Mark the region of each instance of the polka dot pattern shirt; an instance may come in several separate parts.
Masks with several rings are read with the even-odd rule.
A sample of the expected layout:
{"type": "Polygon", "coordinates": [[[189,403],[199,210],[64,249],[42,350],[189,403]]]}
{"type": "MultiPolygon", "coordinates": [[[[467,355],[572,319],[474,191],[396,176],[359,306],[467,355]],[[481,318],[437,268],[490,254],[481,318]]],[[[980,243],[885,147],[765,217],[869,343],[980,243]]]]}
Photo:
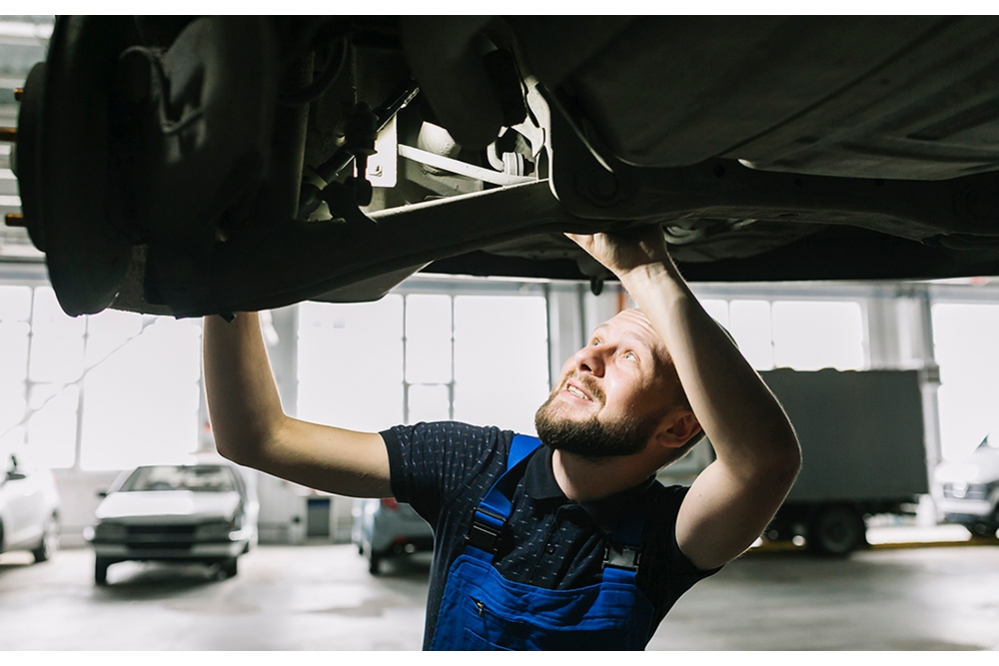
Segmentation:
{"type": "MultiPolygon", "coordinates": [[[[636,581],[656,609],[652,633],[678,598],[697,581],[718,571],[700,571],[680,552],[675,539],[676,515],[687,488],[680,486],[664,487],[651,478],[641,486],[592,503],[574,503],[563,495],[552,474],[551,451],[542,446],[532,455],[514,492],[511,516],[501,536],[494,564],[506,579],[549,589],[570,589],[600,582],[607,535],[614,531],[619,518],[638,501],[644,503],[647,517],[642,539],[642,558],[636,581]]],[[[514,433],[493,427],[480,427],[454,422],[437,422],[395,427],[382,433],[389,455],[393,493],[399,501],[407,502],[435,528],[435,549],[430,581],[424,649],[430,644],[450,565],[463,550],[474,509],[503,472],[514,433]]]]}

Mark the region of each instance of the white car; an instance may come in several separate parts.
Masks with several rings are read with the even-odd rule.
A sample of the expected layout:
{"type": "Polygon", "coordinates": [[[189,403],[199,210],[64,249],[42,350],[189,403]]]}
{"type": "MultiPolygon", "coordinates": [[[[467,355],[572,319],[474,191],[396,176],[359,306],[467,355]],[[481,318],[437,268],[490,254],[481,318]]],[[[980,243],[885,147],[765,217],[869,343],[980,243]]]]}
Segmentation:
{"type": "Polygon", "coordinates": [[[999,438],[986,436],[973,453],[960,462],[945,462],[936,469],[936,477],[941,486],[943,497],[938,500],[937,506],[946,522],[962,524],[974,537],[997,538],[999,528],[999,438]]]}
{"type": "Polygon", "coordinates": [[[31,468],[20,461],[14,453],[9,455],[5,471],[0,479],[0,552],[26,550],[33,554],[35,562],[47,561],[58,548],[60,528],[59,516],[60,508],[60,497],[51,471],[31,468]]]}
{"type": "Polygon", "coordinates": [[[218,566],[221,573],[228,577],[236,576],[238,557],[256,545],[259,504],[237,467],[224,463],[210,464],[199,463],[188,465],[160,465],[142,466],[119,477],[95,511],[96,524],[84,533],[95,549],[95,583],[106,585],[108,566],[123,561],[198,562],[218,566]]]}

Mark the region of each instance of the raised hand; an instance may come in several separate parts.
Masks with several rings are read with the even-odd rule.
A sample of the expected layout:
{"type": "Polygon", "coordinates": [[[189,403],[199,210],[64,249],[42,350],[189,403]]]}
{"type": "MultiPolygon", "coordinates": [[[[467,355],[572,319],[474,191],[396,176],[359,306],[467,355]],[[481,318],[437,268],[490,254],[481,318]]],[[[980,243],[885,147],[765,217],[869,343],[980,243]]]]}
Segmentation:
{"type": "Polygon", "coordinates": [[[598,261],[620,278],[636,268],[652,264],[662,264],[670,260],[662,230],[657,224],[645,227],[614,233],[578,234],[565,234],[598,261]]]}

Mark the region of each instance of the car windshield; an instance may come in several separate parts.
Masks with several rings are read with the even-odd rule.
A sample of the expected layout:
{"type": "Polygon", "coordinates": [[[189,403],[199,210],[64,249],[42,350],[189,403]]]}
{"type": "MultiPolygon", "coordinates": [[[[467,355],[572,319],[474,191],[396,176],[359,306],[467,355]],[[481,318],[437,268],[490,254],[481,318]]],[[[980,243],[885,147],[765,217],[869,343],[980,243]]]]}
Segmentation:
{"type": "Polygon", "coordinates": [[[121,492],[171,490],[187,490],[199,492],[228,492],[237,490],[232,471],[227,467],[215,465],[158,465],[139,468],[129,476],[121,488],[121,492]]]}

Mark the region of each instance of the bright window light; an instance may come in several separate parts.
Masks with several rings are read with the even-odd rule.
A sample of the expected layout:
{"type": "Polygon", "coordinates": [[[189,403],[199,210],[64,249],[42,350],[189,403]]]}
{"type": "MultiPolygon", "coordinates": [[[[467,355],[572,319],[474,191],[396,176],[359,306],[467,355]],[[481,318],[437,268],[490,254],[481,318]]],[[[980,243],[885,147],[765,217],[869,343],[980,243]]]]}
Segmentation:
{"type": "Polygon", "coordinates": [[[941,304],[932,306],[932,314],[935,360],[940,365],[941,385],[938,392],[942,457],[946,460],[959,461],[972,452],[987,434],[999,433],[999,367],[999,306],[982,304],[941,304]]]}
{"type": "Polygon", "coordinates": [[[16,286],[0,285],[0,322],[25,322],[30,319],[32,294],[29,286],[16,286]]]}
{"type": "Polygon", "coordinates": [[[547,397],[549,389],[547,329],[547,309],[544,297],[512,296],[456,296],[455,301],[455,395],[454,410],[456,419],[480,425],[493,425],[527,434],[534,434],[533,414],[547,397]]]}
{"type": "Polygon", "coordinates": [[[74,337],[82,337],[86,323],[86,317],[70,317],[63,312],[52,287],[37,287],[34,291],[34,306],[32,316],[32,322],[33,334],[54,334],[65,338],[74,337]]]}
{"type": "Polygon", "coordinates": [[[720,324],[727,329],[729,326],[729,309],[728,302],[724,300],[712,299],[699,299],[699,301],[706,312],[720,324]]]}
{"type": "Polygon", "coordinates": [[[794,301],[774,301],[772,308],[772,319],[774,347],[774,364],[779,367],[788,367],[800,370],[817,370],[823,368],[836,368],[842,370],[858,370],[864,367],[863,326],[860,303],[827,301],[816,302],[794,301]]]}
{"type": "Polygon", "coordinates": [[[25,387],[23,382],[19,383],[0,382],[0,439],[5,439],[13,429],[17,428],[22,422],[26,412],[27,404],[25,397],[25,387]]]}
{"type": "Polygon", "coordinates": [[[409,385],[408,390],[408,423],[441,421],[449,419],[450,405],[450,397],[447,384],[436,384],[434,385],[409,385]]]}
{"type": "Polygon", "coordinates": [[[732,300],[729,309],[729,331],[735,339],[744,357],[756,370],[765,370],[774,368],[773,341],[772,337],[770,303],[762,300],[732,300]]]}
{"type": "MultiPolygon", "coordinates": [[[[132,337],[109,353],[87,373],[84,387],[80,466],[89,470],[109,470],[124,469],[143,464],[167,464],[184,462],[198,447],[198,415],[200,400],[200,321],[190,319],[176,320],[166,317],[146,317],[148,324],[139,335],[132,337]]],[[[116,318],[115,332],[106,332],[109,339],[121,341],[135,329],[133,320],[116,318]]]]}
{"type": "Polygon", "coordinates": [[[28,405],[34,410],[28,420],[26,453],[39,465],[52,468],[68,468],[74,466],[79,400],[79,386],[34,385],[28,405]]]}
{"type": "Polygon", "coordinates": [[[26,322],[0,322],[0,386],[4,386],[16,384],[22,386],[27,376],[29,340],[30,327],[26,322]]]}
{"type": "Polygon", "coordinates": [[[406,381],[410,383],[435,384],[445,384],[452,381],[452,318],[451,314],[452,300],[449,295],[408,295],[406,299],[406,381]]]}
{"type": "Polygon", "coordinates": [[[298,418],[360,431],[376,432],[403,422],[403,304],[401,295],[391,294],[374,303],[340,304],[307,302],[299,304],[298,391],[298,418]]]}
{"type": "Polygon", "coordinates": [[[118,311],[108,309],[96,315],[87,316],[87,338],[85,354],[85,362],[87,366],[92,366],[97,364],[142,332],[143,316],[136,313],[118,311]]]}

